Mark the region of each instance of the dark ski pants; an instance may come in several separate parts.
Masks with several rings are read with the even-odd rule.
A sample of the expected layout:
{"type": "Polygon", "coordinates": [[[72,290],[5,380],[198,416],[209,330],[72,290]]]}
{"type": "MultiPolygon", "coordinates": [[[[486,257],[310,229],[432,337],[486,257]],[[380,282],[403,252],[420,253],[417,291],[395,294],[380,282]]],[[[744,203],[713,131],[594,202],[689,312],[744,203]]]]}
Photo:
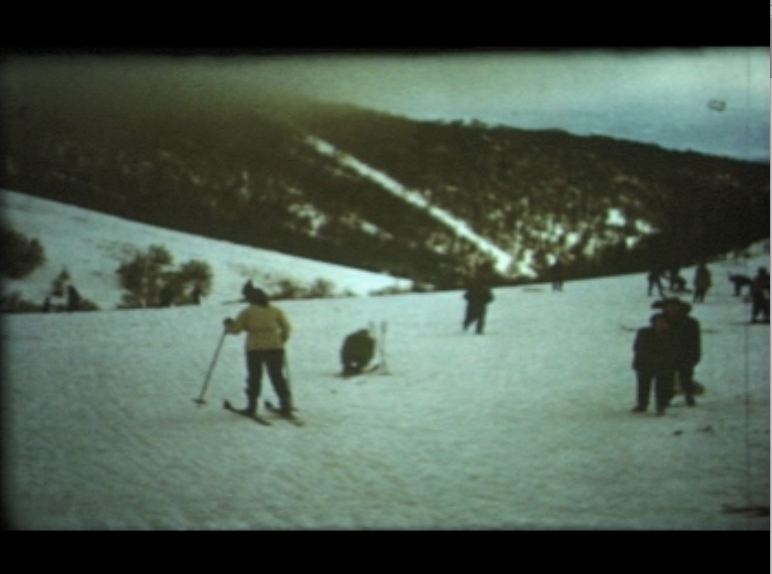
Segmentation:
{"type": "Polygon", "coordinates": [[[472,323],[476,323],[476,328],[475,326],[476,333],[480,334],[484,331],[487,307],[480,308],[471,305],[467,307],[463,328],[466,331],[472,323]]]}
{"type": "Polygon", "coordinates": [[[658,279],[656,280],[649,280],[648,289],[648,296],[651,296],[655,288],[657,289],[659,294],[660,298],[664,298],[665,297],[663,288],[660,280],[658,279]]]}
{"type": "Polygon", "coordinates": [[[673,392],[673,372],[664,372],[656,373],[651,371],[637,370],[637,406],[643,409],[648,407],[652,384],[654,381],[655,399],[655,403],[657,411],[662,411],[667,407],[673,392]]]}
{"type": "Polygon", "coordinates": [[[686,400],[687,404],[694,404],[694,388],[693,384],[694,368],[692,365],[679,365],[676,369],[676,373],[683,393],[686,400]]]}
{"type": "Polygon", "coordinates": [[[757,316],[761,314],[765,321],[769,322],[770,318],[770,301],[762,296],[754,295],[752,301],[752,313],[751,322],[757,322],[757,316]]]}
{"type": "Polygon", "coordinates": [[[284,412],[290,413],[292,406],[292,399],[288,381],[284,374],[285,353],[283,349],[273,349],[271,350],[249,350],[246,355],[248,376],[246,392],[248,403],[247,409],[252,411],[256,410],[261,388],[263,365],[265,365],[274,390],[280,402],[279,408],[284,412]]]}

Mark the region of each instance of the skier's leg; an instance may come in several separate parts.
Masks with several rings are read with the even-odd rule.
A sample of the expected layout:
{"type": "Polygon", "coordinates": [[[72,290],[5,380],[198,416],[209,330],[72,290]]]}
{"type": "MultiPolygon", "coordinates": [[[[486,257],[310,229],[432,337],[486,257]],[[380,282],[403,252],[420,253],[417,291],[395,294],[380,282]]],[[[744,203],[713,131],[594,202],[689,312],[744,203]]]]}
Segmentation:
{"type": "Polygon", "coordinates": [[[248,371],[246,392],[247,400],[247,404],[246,411],[252,414],[256,414],[257,410],[257,403],[261,390],[262,366],[262,359],[258,351],[247,351],[247,371],[248,371]]]}
{"type": "Polygon", "coordinates": [[[265,351],[267,367],[270,379],[275,392],[280,402],[279,408],[283,415],[289,416],[292,411],[292,398],[288,380],[284,374],[284,363],[285,355],[283,349],[265,351]]]}
{"type": "Polygon", "coordinates": [[[665,410],[669,404],[672,394],[673,381],[674,373],[670,372],[660,372],[655,377],[655,397],[657,413],[660,414],[664,414],[665,410]]]}
{"type": "Polygon", "coordinates": [[[691,406],[695,406],[693,386],[693,367],[687,365],[683,365],[678,368],[678,375],[687,405],[691,406]]]}
{"type": "Polygon", "coordinates": [[[466,331],[470,325],[471,325],[475,318],[475,315],[472,304],[468,304],[466,308],[465,315],[463,323],[463,329],[466,331]]]}
{"type": "Polygon", "coordinates": [[[486,307],[482,307],[478,312],[477,316],[477,320],[476,333],[481,334],[484,332],[486,316],[486,307]]]}
{"type": "Polygon", "coordinates": [[[636,371],[637,377],[637,403],[634,411],[638,412],[645,411],[648,406],[651,385],[652,377],[650,373],[640,370],[636,371]]]}

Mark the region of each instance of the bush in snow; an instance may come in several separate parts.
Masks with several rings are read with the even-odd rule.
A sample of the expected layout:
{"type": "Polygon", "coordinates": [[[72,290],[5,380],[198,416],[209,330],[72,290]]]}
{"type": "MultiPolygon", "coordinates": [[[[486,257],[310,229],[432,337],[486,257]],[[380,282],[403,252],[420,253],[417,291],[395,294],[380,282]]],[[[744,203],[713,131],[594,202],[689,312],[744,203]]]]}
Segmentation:
{"type": "Polygon", "coordinates": [[[41,311],[41,306],[24,299],[19,292],[14,292],[8,295],[0,295],[0,312],[5,313],[28,313],[41,311]]]}
{"type": "Polygon", "coordinates": [[[46,259],[43,247],[37,239],[30,239],[20,233],[5,227],[0,227],[0,274],[5,277],[13,279],[22,279],[44,264],[46,259]]]}
{"type": "Polygon", "coordinates": [[[268,288],[271,298],[276,300],[291,299],[305,299],[328,298],[336,297],[335,284],[329,281],[321,278],[316,280],[309,286],[305,286],[289,279],[280,279],[268,288]]]}
{"type": "Polygon", "coordinates": [[[173,258],[169,251],[163,246],[151,246],[147,252],[136,252],[131,260],[122,263],[117,271],[122,287],[128,292],[123,295],[122,308],[168,307],[166,306],[190,304],[196,302],[195,290],[201,296],[207,295],[211,290],[213,276],[210,266],[203,261],[193,260],[184,264],[178,269],[172,268],[173,258]]]}

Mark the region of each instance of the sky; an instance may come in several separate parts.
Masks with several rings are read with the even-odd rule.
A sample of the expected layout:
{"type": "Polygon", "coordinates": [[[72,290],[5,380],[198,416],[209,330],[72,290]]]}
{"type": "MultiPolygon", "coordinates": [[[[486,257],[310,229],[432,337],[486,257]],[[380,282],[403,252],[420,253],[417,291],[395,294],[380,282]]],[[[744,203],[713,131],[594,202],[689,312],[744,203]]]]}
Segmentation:
{"type": "Polygon", "coordinates": [[[275,57],[254,62],[253,70],[244,73],[246,81],[272,82],[289,91],[336,101],[345,101],[421,119],[477,119],[486,123],[526,128],[559,128],[583,135],[595,133],[655,143],[677,149],[694,149],[708,153],[757,159],[769,157],[769,51],[765,48],[706,48],[702,49],[594,50],[572,50],[541,52],[463,52],[452,54],[312,56],[275,57]],[[727,103],[722,113],[707,106],[712,99],[727,103]]]}
{"type": "Polygon", "coordinates": [[[277,55],[233,54],[226,56],[140,55],[88,57],[46,56],[12,58],[5,68],[8,87],[13,85],[13,74],[54,78],[58,67],[62,73],[59,81],[72,84],[80,76],[103,74],[106,92],[129,69],[143,73],[149,89],[156,89],[160,80],[174,78],[193,96],[205,87],[217,86],[222,92],[274,90],[367,107],[422,120],[476,120],[491,124],[533,129],[561,129],[581,135],[597,134],[657,144],[668,148],[765,161],[769,160],[769,50],[765,48],[717,48],[616,50],[588,49],[541,51],[518,50],[393,53],[315,53],[311,51],[277,55]],[[707,105],[714,99],[726,103],[723,112],[707,105]]]}

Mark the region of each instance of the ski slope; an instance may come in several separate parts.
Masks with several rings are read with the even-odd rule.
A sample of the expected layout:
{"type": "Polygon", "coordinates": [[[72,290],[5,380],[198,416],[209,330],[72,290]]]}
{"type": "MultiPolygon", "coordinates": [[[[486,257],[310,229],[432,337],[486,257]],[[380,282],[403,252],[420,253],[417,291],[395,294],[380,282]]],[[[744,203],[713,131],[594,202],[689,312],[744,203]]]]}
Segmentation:
{"type": "MultiPolygon", "coordinates": [[[[635,328],[645,325],[652,312],[643,274],[568,283],[560,294],[541,286],[496,289],[484,336],[461,332],[462,292],[279,302],[295,328],[287,348],[293,392],[306,426],[300,429],[281,420],[266,428],[222,410],[223,398],[242,406],[245,373],[242,337],[227,336],[202,407],[195,404],[221,333],[223,317],[236,315],[241,306],[222,303],[241,288],[235,282],[206,305],[155,310],[12,315],[3,317],[5,477],[4,505],[11,527],[22,529],[214,529],[588,529],[769,530],[769,516],[725,512],[723,507],[769,507],[769,326],[748,326],[749,305],[733,295],[727,271],[753,273],[760,264],[769,267],[768,251],[760,250],[753,259],[709,264],[715,283],[705,302],[692,311],[703,327],[703,358],[695,375],[708,389],[696,408],[686,408],[678,397],[665,417],[630,414],[635,392],[631,350],[635,328]],[[355,380],[337,379],[339,347],[345,335],[371,321],[388,323],[386,353],[391,375],[372,374],[355,380]]],[[[241,261],[244,252],[232,245],[231,261],[241,261]]],[[[111,240],[108,234],[94,239],[95,247],[111,240]]],[[[267,381],[263,396],[275,399],[267,381]]],[[[99,256],[84,247],[83,258],[99,256]]]]}
{"type": "Polygon", "coordinates": [[[114,309],[121,301],[122,292],[116,272],[122,261],[131,259],[134,250],[146,251],[151,245],[163,245],[172,254],[175,266],[191,260],[202,260],[210,265],[214,278],[211,294],[204,300],[204,304],[217,303],[238,298],[243,284],[250,278],[267,289],[282,279],[308,286],[318,279],[330,280],[337,294],[348,292],[359,295],[386,288],[408,289],[412,282],[385,274],[374,273],[246,246],[156,227],[8,190],[0,190],[0,206],[5,224],[29,237],[41,240],[48,261],[30,276],[20,281],[10,280],[3,285],[3,292],[19,291],[27,300],[41,303],[50,292],[52,283],[65,266],[80,293],[103,309],[114,309]]]}

